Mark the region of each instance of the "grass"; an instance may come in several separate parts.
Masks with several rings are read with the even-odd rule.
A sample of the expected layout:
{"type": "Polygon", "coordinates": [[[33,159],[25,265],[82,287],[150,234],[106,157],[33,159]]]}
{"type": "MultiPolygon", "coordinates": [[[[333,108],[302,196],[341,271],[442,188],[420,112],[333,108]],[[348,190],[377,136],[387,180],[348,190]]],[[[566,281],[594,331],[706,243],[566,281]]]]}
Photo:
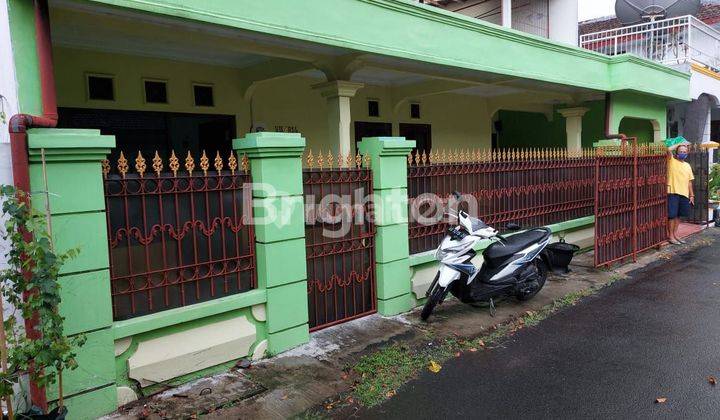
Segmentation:
{"type": "Polygon", "coordinates": [[[490,333],[472,339],[446,338],[433,341],[427,347],[414,348],[401,344],[394,344],[362,357],[351,369],[359,378],[355,385],[351,396],[354,401],[365,406],[374,406],[395,395],[397,389],[418,375],[423,369],[427,369],[432,361],[440,364],[466,351],[473,352],[497,342],[512,333],[525,327],[533,327],[561,309],[574,305],[583,298],[587,297],[625,277],[618,274],[612,274],[607,283],[565,295],[537,311],[527,311],[520,317],[508,322],[495,326],[490,333]]]}

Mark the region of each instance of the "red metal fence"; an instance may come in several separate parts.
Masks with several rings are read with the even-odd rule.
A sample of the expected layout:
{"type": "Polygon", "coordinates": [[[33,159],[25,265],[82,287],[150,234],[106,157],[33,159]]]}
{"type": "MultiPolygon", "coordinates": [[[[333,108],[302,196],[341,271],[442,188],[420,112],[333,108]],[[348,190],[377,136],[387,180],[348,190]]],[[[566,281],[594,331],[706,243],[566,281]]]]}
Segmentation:
{"type": "Polygon", "coordinates": [[[666,150],[663,146],[649,145],[635,145],[634,141],[619,147],[599,149],[595,164],[595,175],[597,180],[595,204],[595,266],[604,266],[630,258],[636,259],[637,253],[659,245],[667,239],[667,188],[666,184],[667,166],[666,150]]]}
{"type": "Polygon", "coordinates": [[[448,226],[453,220],[442,219],[434,223],[418,220],[418,215],[431,216],[443,211],[432,204],[435,195],[445,202],[454,190],[473,196],[478,205],[475,209],[466,208],[471,214],[500,229],[509,222],[515,222],[525,226],[540,226],[592,215],[594,203],[594,150],[584,150],[572,153],[559,149],[531,149],[526,150],[467,151],[462,152],[434,152],[429,155],[411,155],[408,159],[408,188],[410,219],[409,233],[411,254],[435,249],[445,235],[448,226]]]}
{"type": "Polygon", "coordinates": [[[256,286],[253,230],[249,220],[252,216],[250,179],[245,158],[240,163],[232,153],[226,160],[218,154],[211,162],[203,151],[198,167],[189,152],[182,163],[172,152],[167,166],[158,154],[148,163],[139,152],[132,169],[123,153],[113,165],[108,161],[103,162],[108,234],[110,245],[110,269],[114,320],[120,320],[209,300],[250,290],[256,286]]]}
{"type": "Polygon", "coordinates": [[[372,219],[372,171],[368,168],[368,159],[363,160],[360,156],[341,158],[336,160],[331,156],[314,157],[310,151],[306,160],[307,166],[303,171],[303,186],[305,198],[305,237],[307,260],[310,330],[313,331],[376,312],[375,285],[375,226],[372,219]]]}

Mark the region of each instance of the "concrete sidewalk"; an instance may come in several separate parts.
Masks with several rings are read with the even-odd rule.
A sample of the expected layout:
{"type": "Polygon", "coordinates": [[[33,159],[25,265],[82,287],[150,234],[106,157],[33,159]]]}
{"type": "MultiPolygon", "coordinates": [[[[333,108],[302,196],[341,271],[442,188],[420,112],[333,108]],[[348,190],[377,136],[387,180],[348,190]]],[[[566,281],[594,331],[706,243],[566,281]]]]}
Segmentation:
{"type": "Polygon", "coordinates": [[[351,392],[355,379],[347,372],[362,356],[393,343],[401,343],[410,347],[427,346],[429,342],[451,337],[470,339],[487,334],[495,326],[513,321],[529,311],[537,311],[570,294],[597,288],[624,277],[630,272],[659,260],[671,259],[674,254],[705,245],[719,236],[713,228],[692,237],[688,245],[668,247],[642,254],[637,262],[607,270],[597,270],[592,267],[592,252],[577,256],[571,266],[572,272],[567,275],[551,275],[543,291],[530,302],[518,302],[514,299],[498,303],[496,317],[490,317],[488,309],[472,307],[450,299],[438,308],[428,324],[419,320],[419,308],[409,313],[389,318],[374,315],[313,333],[310,343],[276,357],[257,363],[246,369],[239,368],[177,388],[135,403],[114,414],[111,418],[186,418],[202,414],[210,418],[289,418],[321,404],[337,395],[351,392]]]}

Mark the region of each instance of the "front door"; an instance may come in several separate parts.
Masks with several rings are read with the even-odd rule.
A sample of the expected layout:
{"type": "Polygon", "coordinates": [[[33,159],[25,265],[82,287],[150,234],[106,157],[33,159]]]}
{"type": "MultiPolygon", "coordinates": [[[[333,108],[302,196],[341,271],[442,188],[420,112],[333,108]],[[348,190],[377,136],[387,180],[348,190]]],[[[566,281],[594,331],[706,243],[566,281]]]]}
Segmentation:
{"type": "Polygon", "coordinates": [[[430,153],[432,147],[431,130],[431,124],[417,124],[401,123],[399,126],[399,133],[400,137],[404,137],[408,140],[414,140],[416,143],[416,150],[426,154],[430,153]]]}
{"type": "Polygon", "coordinates": [[[392,136],[392,123],[376,122],[368,122],[356,121],[354,125],[355,131],[355,145],[357,151],[357,145],[363,138],[370,137],[388,137],[392,136]]]}

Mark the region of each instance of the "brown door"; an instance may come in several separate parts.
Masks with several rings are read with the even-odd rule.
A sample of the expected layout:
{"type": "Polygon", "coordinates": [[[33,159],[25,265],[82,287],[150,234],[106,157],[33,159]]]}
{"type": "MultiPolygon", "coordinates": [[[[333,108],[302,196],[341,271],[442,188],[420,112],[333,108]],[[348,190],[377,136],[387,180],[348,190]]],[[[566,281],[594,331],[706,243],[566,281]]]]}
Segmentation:
{"type": "Polygon", "coordinates": [[[431,124],[411,124],[401,123],[399,126],[399,133],[400,137],[404,137],[407,139],[416,141],[416,150],[426,153],[430,153],[432,147],[431,130],[431,124]]]}
{"type": "Polygon", "coordinates": [[[364,122],[358,121],[354,123],[355,133],[355,139],[356,151],[357,149],[357,145],[364,137],[387,137],[392,136],[392,123],[374,122],[364,122]]]}

